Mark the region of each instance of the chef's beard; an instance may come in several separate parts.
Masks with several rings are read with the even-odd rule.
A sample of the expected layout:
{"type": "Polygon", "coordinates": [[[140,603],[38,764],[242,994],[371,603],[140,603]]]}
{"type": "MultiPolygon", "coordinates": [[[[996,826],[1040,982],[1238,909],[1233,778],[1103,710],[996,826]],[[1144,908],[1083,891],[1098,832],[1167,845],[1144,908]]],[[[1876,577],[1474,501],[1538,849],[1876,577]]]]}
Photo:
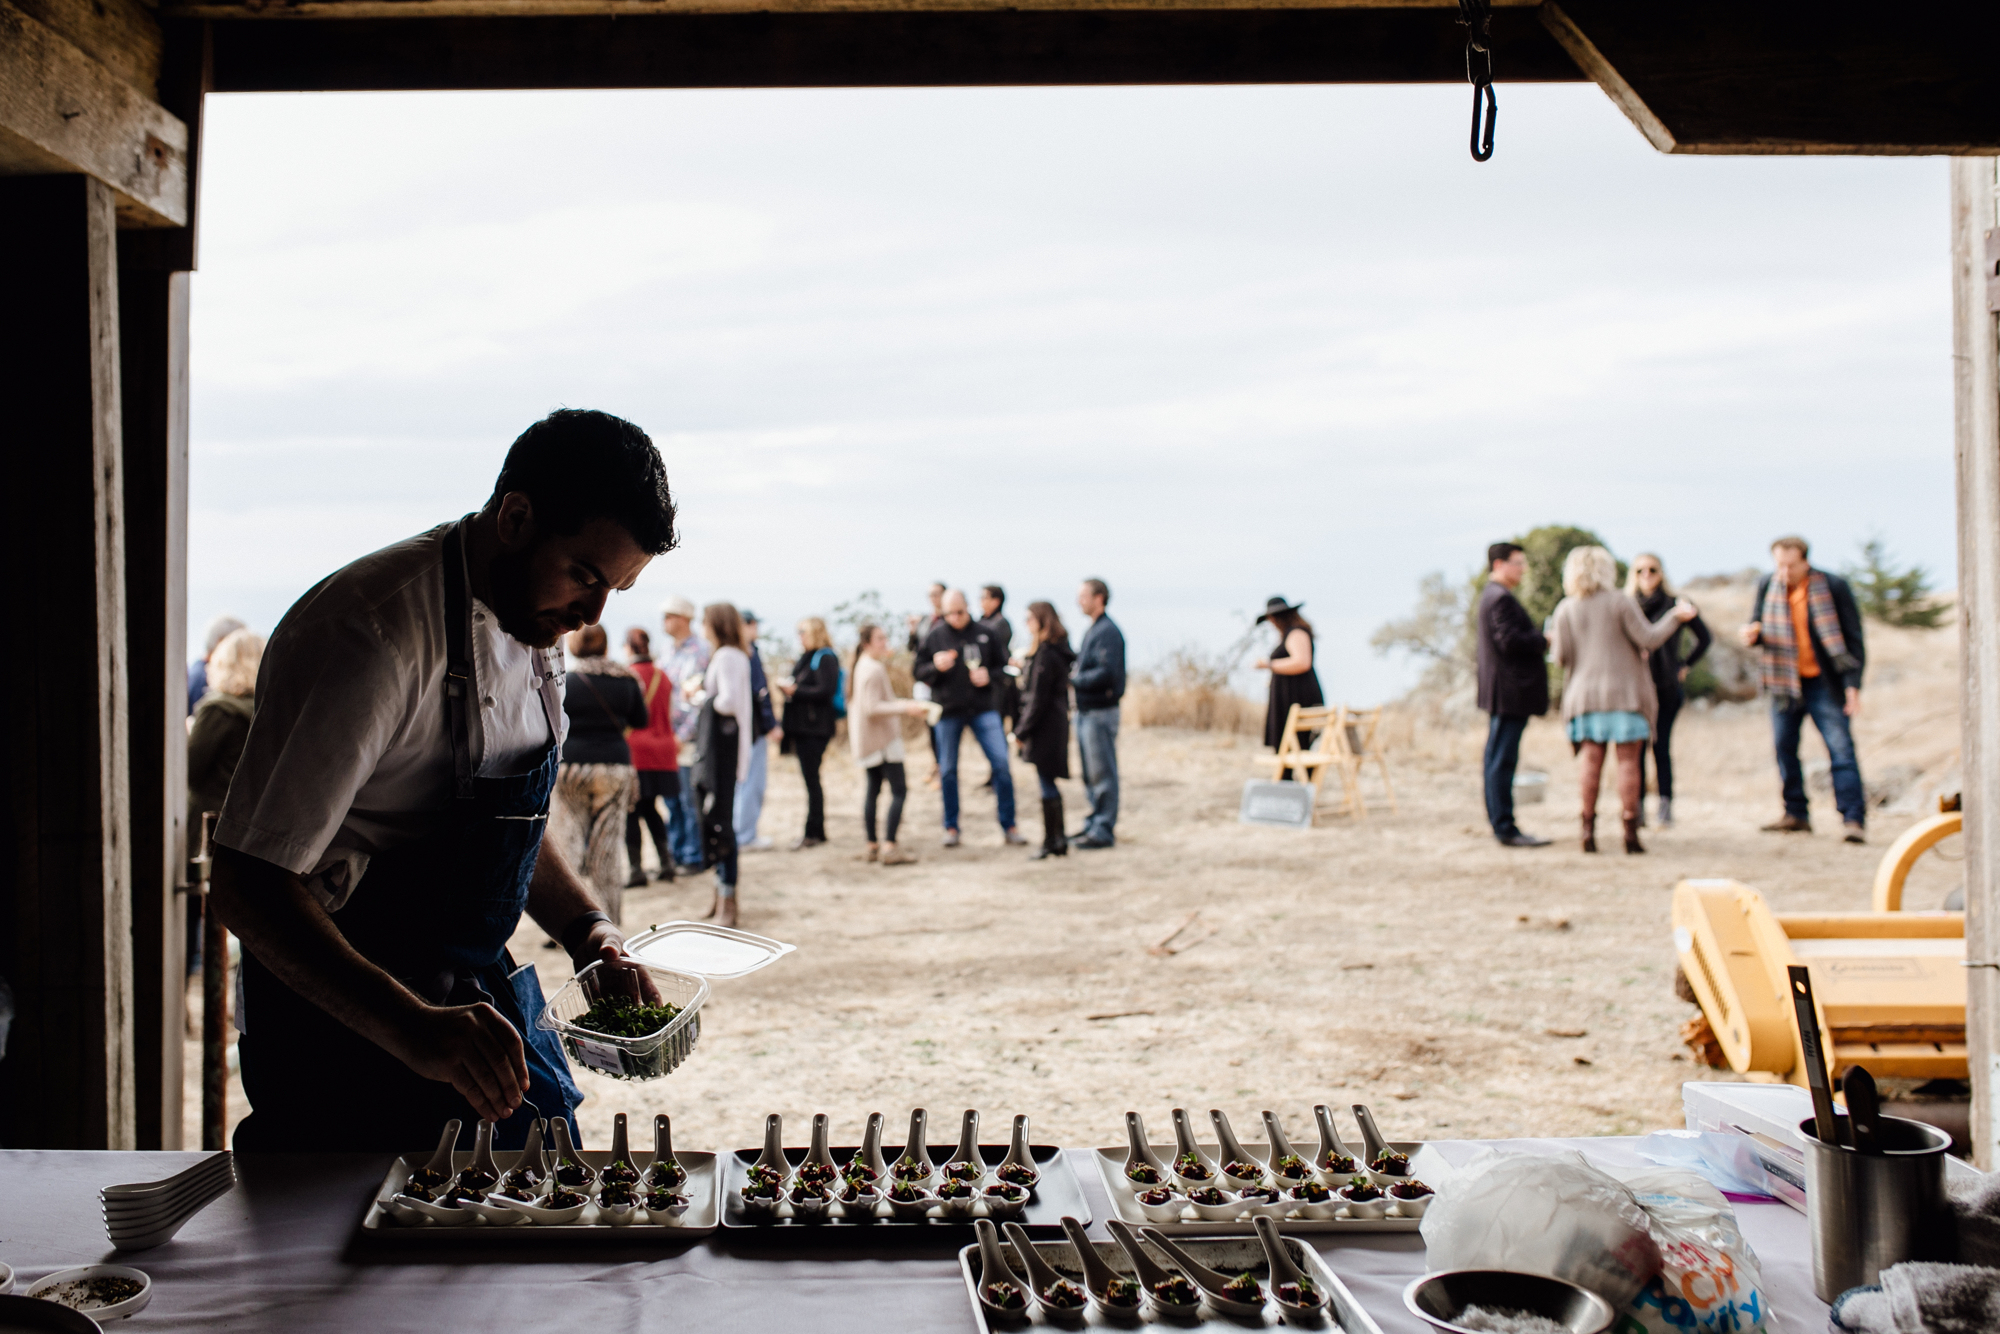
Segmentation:
{"type": "Polygon", "coordinates": [[[502,551],[493,557],[489,570],[494,612],[502,629],[518,641],[531,648],[545,649],[553,646],[561,636],[563,627],[554,614],[538,612],[531,604],[529,595],[531,567],[535,546],[512,553],[502,551]]]}

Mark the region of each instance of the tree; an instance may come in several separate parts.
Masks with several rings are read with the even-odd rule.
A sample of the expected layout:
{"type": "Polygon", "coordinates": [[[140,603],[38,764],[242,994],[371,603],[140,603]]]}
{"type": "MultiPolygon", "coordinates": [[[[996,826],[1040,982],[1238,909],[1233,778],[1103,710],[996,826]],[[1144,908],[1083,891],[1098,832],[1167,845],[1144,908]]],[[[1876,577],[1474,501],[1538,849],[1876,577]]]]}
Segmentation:
{"type": "MultiPolygon", "coordinates": [[[[1563,567],[1569,553],[1577,547],[1593,545],[1608,546],[1599,535],[1588,529],[1565,525],[1544,525],[1514,539],[1526,552],[1528,570],[1516,595],[1537,626],[1544,624],[1564,595],[1562,587],[1563,567]]],[[[1617,560],[1618,577],[1621,585],[1627,573],[1626,563],[1617,560]]]]}
{"type": "Polygon", "coordinates": [[[1379,655],[1402,651],[1425,662],[1425,683],[1449,688],[1469,672],[1475,661],[1472,614],[1481,580],[1454,581],[1442,572],[1431,572],[1420,581],[1418,603],[1408,616],[1382,625],[1372,634],[1370,644],[1379,655]]]}
{"type": "Polygon", "coordinates": [[[1930,629],[1939,628],[1950,613],[1950,605],[1934,600],[1927,570],[1918,565],[1899,570],[1880,536],[1874,536],[1861,544],[1861,561],[1843,570],[1862,613],[1894,626],[1930,629]]]}
{"type": "MultiPolygon", "coordinates": [[[[1383,624],[1369,640],[1379,655],[1398,651],[1426,661],[1424,683],[1426,687],[1451,689],[1470,676],[1477,662],[1476,607],[1490,572],[1482,570],[1467,581],[1455,582],[1442,572],[1429,573],[1421,580],[1418,603],[1408,616],[1383,624]]],[[[1525,550],[1528,570],[1516,594],[1536,625],[1544,624],[1562,597],[1562,567],[1570,551],[1584,545],[1606,545],[1594,531],[1569,525],[1544,525],[1512,540],[1525,550]]],[[[1551,665],[1552,686],[1560,688],[1559,669],[1551,665]]],[[[1624,561],[1616,563],[1621,584],[1627,571],[1624,561]]]]}

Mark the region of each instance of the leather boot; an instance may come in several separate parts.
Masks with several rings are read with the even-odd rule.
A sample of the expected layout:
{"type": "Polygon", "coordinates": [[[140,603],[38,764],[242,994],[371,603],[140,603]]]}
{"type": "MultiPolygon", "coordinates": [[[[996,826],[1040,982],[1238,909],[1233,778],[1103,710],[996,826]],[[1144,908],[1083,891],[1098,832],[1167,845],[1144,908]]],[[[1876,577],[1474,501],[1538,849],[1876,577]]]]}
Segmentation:
{"type": "Polygon", "coordinates": [[[1044,838],[1041,848],[1031,856],[1031,860],[1039,860],[1059,856],[1066,856],[1068,850],[1067,841],[1063,828],[1064,820],[1063,802],[1059,796],[1052,799],[1042,799],[1042,816],[1044,824],[1044,838]]]}
{"type": "Polygon", "coordinates": [[[1624,845],[1627,854],[1644,853],[1646,850],[1639,841],[1640,817],[1636,814],[1625,814],[1623,818],[1624,845]]]}
{"type": "Polygon", "coordinates": [[[1598,851],[1595,839],[1595,815],[1580,816],[1581,851],[1585,853],[1594,853],[1598,851]]]}

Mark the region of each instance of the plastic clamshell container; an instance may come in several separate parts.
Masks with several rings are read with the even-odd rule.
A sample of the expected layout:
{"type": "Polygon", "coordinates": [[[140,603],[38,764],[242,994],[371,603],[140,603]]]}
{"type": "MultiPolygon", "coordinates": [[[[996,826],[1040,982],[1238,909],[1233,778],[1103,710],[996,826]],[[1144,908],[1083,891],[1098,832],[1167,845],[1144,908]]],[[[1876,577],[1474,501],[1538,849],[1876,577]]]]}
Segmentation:
{"type": "Polygon", "coordinates": [[[563,986],[546,1005],[537,1025],[556,1033],[569,1058],[577,1065],[609,1077],[632,1080],[648,1080],[666,1076],[691,1054],[700,1034],[700,1009],[711,993],[708,978],[641,962],[651,977],[664,1003],[677,1007],[678,1013],[664,1028],[641,1037],[623,1037],[594,1032],[577,1024],[600,994],[604,977],[614,976],[625,967],[594,962],[563,986]]]}
{"type": "Polygon", "coordinates": [[[678,921],[651,927],[626,941],[626,954],[652,966],[715,980],[739,978],[767,966],[795,949],[793,945],[733,929],[689,921],[678,921]]]}

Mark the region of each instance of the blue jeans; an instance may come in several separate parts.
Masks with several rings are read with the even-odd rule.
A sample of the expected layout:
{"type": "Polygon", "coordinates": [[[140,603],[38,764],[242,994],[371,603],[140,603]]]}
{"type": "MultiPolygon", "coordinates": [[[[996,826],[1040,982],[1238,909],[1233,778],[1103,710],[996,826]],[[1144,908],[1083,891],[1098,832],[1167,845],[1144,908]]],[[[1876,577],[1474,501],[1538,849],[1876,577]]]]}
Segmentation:
{"type": "Polygon", "coordinates": [[[1014,796],[1003,725],[997,711],[990,710],[968,717],[945,714],[935,726],[943,804],[943,828],[959,829],[958,759],[963,732],[969,727],[992,768],[998,820],[1003,829],[1012,829],[1016,825],[1014,796]]]}
{"type": "Polygon", "coordinates": [[[1090,809],[1082,830],[1083,836],[1105,843],[1112,843],[1119,807],[1119,786],[1116,746],[1120,715],[1117,707],[1081,710],[1075,715],[1082,774],[1090,809]]]}
{"type": "Polygon", "coordinates": [[[1520,832],[1514,818],[1513,785],[1522,737],[1529,720],[1525,715],[1496,715],[1491,715],[1483,762],[1485,801],[1488,818],[1496,838],[1507,838],[1520,832]]]}
{"type": "Polygon", "coordinates": [[[1784,708],[1774,698],[1771,715],[1786,814],[1803,819],[1808,817],[1808,803],[1799,751],[1805,718],[1810,715],[1828,749],[1836,805],[1844,822],[1865,826],[1866,799],[1847,716],[1844,711],[1844,689],[1829,688],[1823,677],[1802,679],[1802,695],[1784,708]]]}
{"type": "Polygon", "coordinates": [[[667,801],[668,844],[674,861],[681,866],[701,866],[703,858],[700,821],[694,803],[693,784],[691,772],[681,784],[678,795],[667,801]]]}
{"type": "Polygon", "coordinates": [[[733,823],[739,848],[748,848],[758,839],[757,827],[760,820],[768,777],[768,737],[758,737],[752,741],[747,777],[736,787],[733,804],[733,823]]]}

